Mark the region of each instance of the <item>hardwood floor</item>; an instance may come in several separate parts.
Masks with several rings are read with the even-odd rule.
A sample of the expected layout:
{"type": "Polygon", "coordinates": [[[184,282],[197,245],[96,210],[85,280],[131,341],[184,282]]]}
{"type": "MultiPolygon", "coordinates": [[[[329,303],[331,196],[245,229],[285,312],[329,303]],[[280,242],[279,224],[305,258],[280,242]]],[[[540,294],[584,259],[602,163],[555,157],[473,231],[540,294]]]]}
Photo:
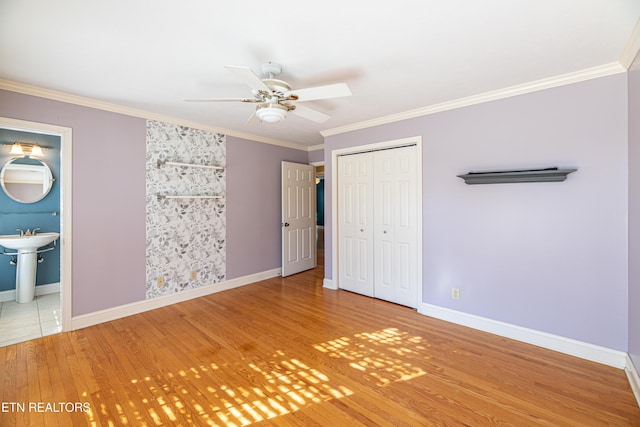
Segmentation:
{"type": "Polygon", "coordinates": [[[613,426],[640,425],[640,412],[623,371],[423,316],[407,308],[345,292],[323,289],[321,268],[284,279],[276,278],[84,329],[0,348],[0,426],[156,426],[233,426],[254,425],[279,426],[473,426],[514,425],[613,426]]]}

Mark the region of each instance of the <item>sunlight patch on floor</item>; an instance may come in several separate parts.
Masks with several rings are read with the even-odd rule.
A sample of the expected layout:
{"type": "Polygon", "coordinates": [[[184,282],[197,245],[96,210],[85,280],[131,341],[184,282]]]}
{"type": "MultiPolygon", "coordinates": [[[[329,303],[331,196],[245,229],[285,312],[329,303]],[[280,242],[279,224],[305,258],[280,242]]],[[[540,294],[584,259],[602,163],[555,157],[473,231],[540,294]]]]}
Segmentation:
{"type": "MultiPolygon", "coordinates": [[[[97,404],[95,411],[88,414],[91,426],[106,421],[108,425],[135,425],[149,419],[156,425],[172,424],[235,427],[246,426],[290,414],[312,405],[349,396],[354,394],[349,388],[334,381],[320,370],[298,357],[292,357],[280,349],[265,360],[249,361],[241,359],[236,362],[221,364],[209,363],[168,372],[156,371],[132,380],[126,388],[131,399],[122,402],[115,390],[108,394],[96,393],[91,396],[97,404]],[[235,380],[233,384],[226,383],[224,373],[229,370],[239,373],[244,380],[235,380]],[[148,397],[134,401],[136,395],[148,397]]],[[[427,344],[421,338],[394,328],[389,328],[337,338],[312,346],[330,358],[345,360],[348,366],[362,373],[363,379],[377,386],[385,386],[394,382],[407,381],[426,374],[418,365],[424,363],[427,344]]]]}
{"type": "MultiPolygon", "coordinates": [[[[129,402],[134,414],[139,414],[138,410],[142,407],[151,417],[156,425],[161,425],[168,420],[172,422],[189,417],[189,425],[201,425],[235,427],[244,426],[292,413],[304,407],[332,399],[337,399],[354,394],[348,388],[332,382],[328,376],[297,358],[289,358],[284,351],[278,351],[268,360],[257,362],[193,367],[165,374],[165,382],[157,376],[148,376],[130,381],[133,387],[144,387],[156,397],[152,399],[143,399],[137,405],[134,401],[129,402]],[[216,381],[217,372],[225,369],[242,370],[247,381],[245,385],[229,385],[216,381]],[[200,390],[190,390],[178,384],[204,378],[210,381],[208,386],[200,390]],[[198,414],[198,419],[192,419],[194,412],[198,414]]],[[[115,405],[121,422],[128,419],[120,403],[115,405]]],[[[101,413],[106,414],[105,407],[101,413]]]]}
{"type": "Polygon", "coordinates": [[[383,386],[399,381],[406,381],[424,375],[425,371],[411,363],[414,360],[423,360],[426,348],[422,344],[422,338],[418,336],[412,336],[395,328],[388,328],[382,330],[357,334],[352,337],[342,337],[322,343],[315,344],[314,348],[332,357],[345,359],[351,361],[349,365],[375,381],[376,385],[383,386]]]}

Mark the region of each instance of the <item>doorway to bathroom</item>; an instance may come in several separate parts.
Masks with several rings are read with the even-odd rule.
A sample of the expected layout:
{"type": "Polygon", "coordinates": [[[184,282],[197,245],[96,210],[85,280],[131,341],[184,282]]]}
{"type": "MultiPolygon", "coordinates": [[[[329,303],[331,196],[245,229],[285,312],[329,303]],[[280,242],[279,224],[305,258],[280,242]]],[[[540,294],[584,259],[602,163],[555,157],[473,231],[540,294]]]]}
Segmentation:
{"type": "Polygon", "coordinates": [[[0,347],[68,330],[71,324],[71,155],[72,132],[70,128],[0,117],[0,235],[12,235],[40,233],[59,233],[59,239],[34,251],[35,289],[26,299],[24,280],[25,271],[22,267],[17,275],[19,264],[30,256],[5,247],[0,247],[0,347]],[[32,177],[37,175],[35,170],[47,171],[41,184],[33,184],[32,177]],[[34,187],[39,194],[31,194],[34,187]]]}

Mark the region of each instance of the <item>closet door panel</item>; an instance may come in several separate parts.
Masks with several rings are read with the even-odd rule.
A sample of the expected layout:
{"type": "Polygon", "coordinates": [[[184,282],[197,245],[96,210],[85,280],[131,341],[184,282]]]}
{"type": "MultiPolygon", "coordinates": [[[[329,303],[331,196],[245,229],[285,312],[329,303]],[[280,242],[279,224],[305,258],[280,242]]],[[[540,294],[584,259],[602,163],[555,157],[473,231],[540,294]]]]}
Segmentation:
{"type": "Polygon", "coordinates": [[[373,297],[373,231],[373,157],[371,153],[356,154],[338,158],[338,203],[339,221],[338,225],[339,247],[338,271],[340,288],[373,297]]]}
{"type": "Polygon", "coordinates": [[[376,170],[375,187],[376,194],[374,210],[376,216],[375,237],[374,241],[375,249],[374,253],[376,267],[374,293],[374,297],[416,308],[417,304],[417,270],[418,266],[417,253],[417,210],[415,152],[415,147],[405,147],[396,149],[378,151],[374,153],[374,162],[376,170]]]}

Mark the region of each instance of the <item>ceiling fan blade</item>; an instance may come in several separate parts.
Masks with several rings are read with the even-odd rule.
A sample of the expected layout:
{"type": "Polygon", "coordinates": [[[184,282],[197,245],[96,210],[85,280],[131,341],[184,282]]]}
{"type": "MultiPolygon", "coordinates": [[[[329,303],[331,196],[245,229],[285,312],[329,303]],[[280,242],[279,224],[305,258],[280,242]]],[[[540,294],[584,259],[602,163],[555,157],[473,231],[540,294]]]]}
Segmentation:
{"type": "Polygon", "coordinates": [[[229,70],[234,73],[237,77],[250,87],[256,90],[263,90],[271,94],[271,91],[264,83],[256,73],[248,67],[234,66],[224,66],[229,70]]]}
{"type": "Polygon", "coordinates": [[[337,84],[308,88],[289,91],[286,95],[288,96],[293,95],[297,95],[297,101],[306,101],[331,98],[343,97],[353,95],[346,83],[337,83],[337,84]]]}
{"type": "Polygon", "coordinates": [[[330,116],[318,111],[302,105],[296,104],[296,108],[290,112],[299,116],[318,123],[322,123],[328,120],[330,116]]]}
{"type": "Polygon", "coordinates": [[[252,98],[184,98],[183,101],[188,102],[262,102],[258,99],[252,98]]]}

